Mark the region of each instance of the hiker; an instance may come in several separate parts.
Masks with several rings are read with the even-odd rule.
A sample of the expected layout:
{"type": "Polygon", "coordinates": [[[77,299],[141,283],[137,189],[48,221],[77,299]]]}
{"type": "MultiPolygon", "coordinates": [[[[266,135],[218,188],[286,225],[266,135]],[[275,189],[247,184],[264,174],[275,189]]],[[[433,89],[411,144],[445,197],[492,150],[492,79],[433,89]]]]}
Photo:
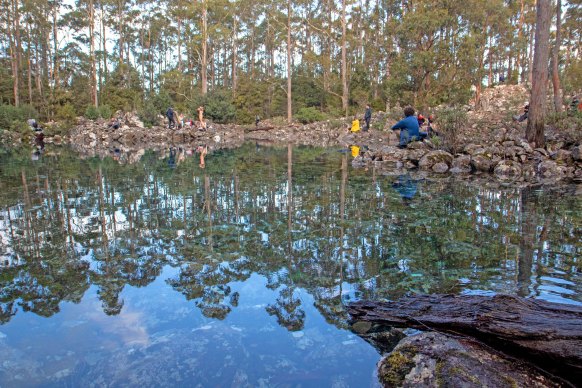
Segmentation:
{"type": "Polygon", "coordinates": [[[201,168],[205,168],[205,158],[208,152],[208,145],[204,144],[205,145],[200,145],[196,148],[196,152],[199,153],[200,153],[200,162],[199,167],[201,168]]]}
{"type": "Polygon", "coordinates": [[[569,114],[571,115],[575,115],[579,110],[580,103],[579,99],[577,95],[574,95],[572,98],[570,105],[569,114]]]}
{"type": "Polygon", "coordinates": [[[255,120],[255,125],[257,128],[260,121],[260,119],[259,115],[256,115],[255,120]]]}
{"type": "Polygon", "coordinates": [[[415,140],[422,140],[428,135],[424,132],[420,132],[419,128],[418,118],[414,116],[415,110],[410,106],[404,107],[404,112],[405,118],[401,120],[390,128],[399,132],[396,133],[399,138],[399,143],[398,148],[406,148],[408,143],[415,140]]]}
{"type": "Polygon", "coordinates": [[[360,125],[359,121],[355,115],[352,122],[351,131],[353,133],[355,133],[360,131],[360,125]]]}
{"type": "Polygon", "coordinates": [[[513,116],[513,118],[515,121],[522,122],[528,119],[529,104],[526,104],[523,109],[523,112],[525,112],[521,115],[517,115],[513,116]]]}
{"type": "Polygon", "coordinates": [[[34,119],[30,118],[32,119],[27,120],[27,124],[29,125],[30,129],[36,132],[37,131],[42,131],[42,129],[38,124],[38,122],[34,119]]]}
{"type": "Polygon", "coordinates": [[[108,128],[112,128],[116,130],[119,129],[120,125],[119,120],[117,118],[113,117],[110,121],[108,125],[108,128]]]}
{"type": "Polygon", "coordinates": [[[171,106],[169,107],[166,113],[166,115],[168,119],[168,128],[170,129],[174,128],[176,124],[175,117],[175,113],[171,106]]]}
{"type": "Polygon", "coordinates": [[[203,106],[199,106],[197,109],[199,122],[200,122],[200,128],[205,130],[206,128],[206,124],[204,121],[204,108],[203,106]]]}
{"type": "Polygon", "coordinates": [[[439,135],[438,131],[436,131],[433,124],[435,120],[435,116],[431,114],[431,115],[428,116],[428,124],[427,131],[428,137],[440,136],[439,135]]]}
{"type": "Polygon", "coordinates": [[[184,117],[185,117],[183,113],[180,113],[178,116],[178,124],[179,128],[184,128],[184,117]]]}
{"type": "Polygon", "coordinates": [[[371,108],[369,104],[368,105],[367,103],[365,112],[364,117],[365,124],[364,131],[368,131],[370,127],[370,123],[372,115],[371,108]]]}

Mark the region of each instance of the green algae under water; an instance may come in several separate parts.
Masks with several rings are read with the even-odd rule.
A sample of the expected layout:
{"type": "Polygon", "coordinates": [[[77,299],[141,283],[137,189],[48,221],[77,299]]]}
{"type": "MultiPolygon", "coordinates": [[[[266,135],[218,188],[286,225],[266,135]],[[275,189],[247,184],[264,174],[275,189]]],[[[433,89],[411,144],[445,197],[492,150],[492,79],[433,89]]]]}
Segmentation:
{"type": "Polygon", "coordinates": [[[84,159],[65,149],[47,150],[36,159],[26,150],[0,151],[0,386],[313,386],[376,386],[375,365],[380,356],[371,346],[349,331],[343,305],[358,299],[390,300],[409,293],[506,293],[563,303],[582,304],[581,250],[582,198],[573,186],[522,189],[470,183],[447,177],[390,176],[351,167],[351,153],[346,150],[299,147],[264,147],[249,143],[240,149],[211,152],[202,170],[197,156],[182,152],[148,153],[130,165],[126,155],[84,159]]]}

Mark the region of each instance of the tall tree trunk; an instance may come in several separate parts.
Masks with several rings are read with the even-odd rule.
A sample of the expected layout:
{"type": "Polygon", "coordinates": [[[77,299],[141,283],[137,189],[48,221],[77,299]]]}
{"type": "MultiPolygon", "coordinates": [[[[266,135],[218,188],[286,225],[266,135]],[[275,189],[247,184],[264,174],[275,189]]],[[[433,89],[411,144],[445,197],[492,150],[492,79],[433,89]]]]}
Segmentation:
{"type": "Polygon", "coordinates": [[[178,54],[177,52],[178,58],[178,70],[181,74],[182,70],[182,62],[181,49],[182,37],[181,28],[182,20],[180,16],[178,16],[177,19],[177,23],[178,29],[177,34],[178,34],[177,38],[178,54]]]}
{"type": "Polygon", "coordinates": [[[52,74],[53,84],[53,88],[58,90],[60,81],[59,78],[59,64],[58,41],[58,31],[57,18],[59,11],[59,3],[55,1],[53,6],[53,10],[52,14],[53,18],[53,51],[53,67],[52,74]]]}
{"type": "Polygon", "coordinates": [[[562,112],[562,97],[560,81],[559,74],[559,54],[561,42],[561,0],[557,0],[556,13],[557,17],[556,22],[556,38],[555,43],[553,47],[552,58],[552,79],[554,99],[554,106],[556,112],[562,112]]]}
{"type": "Polygon", "coordinates": [[[523,72],[520,70],[521,64],[521,47],[522,33],[525,13],[524,12],[525,4],[525,0],[521,0],[520,5],[520,15],[518,24],[517,28],[518,32],[517,41],[516,60],[515,67],[518,74],[518,78],[517,82],[520,83],[520,75],[523,72]]]}
{"type": "Polygon", "coordinates": [[[101,18],[102,36],[102,41],[103,63],[103,69],[104,83],[107,83],[108,76],[107,59],[106,36],[106,27],[104,9],[103,4],[103,0],[101,0],[100,3],[101,18]]]}
{"type": "Polygon", "coordinates": [[[117,4],[118,6],[117,14],[118,28],[118,33],[119,37],[118,41],[119,57],[119,64],[123,63],[124,40],[123,39],[123,4],[125,0],[118,0],[117,4]]]}
{"type": "Polygon", "coordinates": [[[237,86],[238,81],[237,72],[238,62],[237,64],[238,52],[238,46],[237,48],[238,41],[237,37],[238,33],[238,19],[236,14],[233,15],[234,19],[233,24],[232,49],[232,88],[233,96],[236,96],[237,86]]]}
{"type": "Polygon", "coordinates": [[[97,82],[96,72],[95,53],[94,31],[95,15],[94,0],[89,0],[89,7],[88,11],[89,21],[89,32],[90,54],[91,81],[91,93],[93,105],[98,108],[97,82]]]}
{"type": "Polygon", "coordinates": [[[30,105],[34,104],[33,103],[32,96],[32,69],[31,62],[32,52],[31,31],[31,27],[29,23],[27,26],[27,45],[28,49],[27,62],[27,66],[28,96],[28,100],[30,105]]]}
{"type": "Polygon", "coordinates": [[[18,8],[17,0],[12,0],[10,4],[10,9],[8,13],[7,18],[8,36],[10,44],[10,51],[11,65],[13,80],[13,90],[14,104],[17,108],[20,104],[19,77],[18,49],[15,30],[16,28],[16,23],[15,19],[18,17],[17,6],[18,8]]]}
{"type": "Polygon", "coordinates": [[[288,0],[287,3],[287,122],[290,124],[292,121],[292,63],[292,53],[291,30],[291,25],[292,13],[291,0],[288,0]]]}
{"type": "Polygon", "coordinates": [[[207,0],[203,0],[202,19],[202,47],[201,70],[201,91],[203,95],[206,95],[208,91],[207,78],[207,49],[208,51],[207,42],[208,37],[207,24],[207,0]]]}
{"type": "Polygon", "coordinates": [[[346,24],[346,0],[342,0],[342,14],[341,18],[342,34],[341,60],[341,64],[342,92],[342,109],[344,112],[345,116],[348,116],[348,94],[347,71],[347,61],[346,24]]]}
{"type": "Polygon", "coordinates": [[[528,142],[535,142],[536,147],[543,147],[545,143],[544,134],[545,108],[548,71],[549,43],[549,34],[551,19],[551,0],[537,0],[535,42],[535,47],[533,69],[533,78],[526,134],[528,142]]]}

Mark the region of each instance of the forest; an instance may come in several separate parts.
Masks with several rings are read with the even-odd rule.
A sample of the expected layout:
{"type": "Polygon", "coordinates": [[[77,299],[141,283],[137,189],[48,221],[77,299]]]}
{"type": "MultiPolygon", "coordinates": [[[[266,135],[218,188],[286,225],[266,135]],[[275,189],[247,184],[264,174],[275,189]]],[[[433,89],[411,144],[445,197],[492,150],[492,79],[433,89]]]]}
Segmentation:
{"type": "MultiPolygon", "coordinates": [[[[289,121],[296,117],[307,117],[313,121],[360,112],[368,102],[376,112],[393,106],[409,104],[419,107],[462,104],[478,101],[481,89],[502,83],[531,85],[532,79],[537,6],[534,0],[286,0],[163,0],[154,2],[145,0],[0,0],[0,127],[6,129],[13,124],[6,116],[36,117],[41,120],[72,120],[79,115],[109,118],[116,110],[137,111],[144,122],[150,123],[169,106],[192,115],[198,105],[205,105],[208,117],[217,122],[249,123],[257,116],[264,118],[280,117],[289,121]]],[[[556,96],[563,97],[582,89],[581,29],[582,25],[582,0],[557,1],[551,4],[550,70],[556,96]]]]}

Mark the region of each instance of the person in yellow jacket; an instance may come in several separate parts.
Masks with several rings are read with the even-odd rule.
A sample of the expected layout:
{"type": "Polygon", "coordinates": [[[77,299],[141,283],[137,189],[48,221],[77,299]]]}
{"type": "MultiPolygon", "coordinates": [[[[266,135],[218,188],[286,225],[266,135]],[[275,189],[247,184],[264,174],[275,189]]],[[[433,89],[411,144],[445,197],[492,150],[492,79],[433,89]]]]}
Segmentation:
{"type": "Polygon", "coordinates": [[[351,132],[355,133],[359,131],[360,131],[360,123],[356,116],[355,118],[354,116],[354,120],[352,121],[351,132]]]}
{"type": "Polygon", "coordinates": [[[356,158],[357,157],[360,155],[360,147],[355,145],[352,145],[350,146],[352,157],[356,158]]]}

